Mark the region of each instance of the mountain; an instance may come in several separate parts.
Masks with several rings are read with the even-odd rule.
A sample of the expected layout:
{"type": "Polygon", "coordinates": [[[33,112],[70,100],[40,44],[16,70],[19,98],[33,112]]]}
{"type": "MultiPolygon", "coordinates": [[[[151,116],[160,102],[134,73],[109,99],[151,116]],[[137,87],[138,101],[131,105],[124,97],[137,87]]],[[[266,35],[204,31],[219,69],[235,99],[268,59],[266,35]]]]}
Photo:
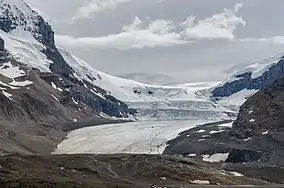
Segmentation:
{"type": "Polygon", "coordinates": [[[125,103],[110,94],[110,92],[102,87],[95,81],[104,79],[97,72],[89,69],[89,67],[81,61],[64,50],[59,50],[56,46],[54,40],[54,33],[50,25],[37,13],[21,0],[0,0],[0,97],[1,101],[0,108],[1,145],[0,149],[0,153],[5,153],[16,152],[29,154],[34,153],[47,153],[53,150],[56,145],[65,137],[66,131],[86,126],[100,124],[120,122],[124,120],[116,120],[117,118],[124,119],[129,117],[136,112],[128,107],[125,103]]]}
{"type": "MultiPolygon", "coordinates": [[[[246,83],[242,78],[233,80],[240,74],[248,75],[252,82],[261,80],[259,87],[251,88],[242,88],[239,92],[237,87],[235,88],[238,92],[233,94],[228,98],[239,95],[247,98],[240,107],[238,115],[235,121],[224,121],[206,124],[182,132],[174,139],[167,142],[168,145],[163,154],[177,155],[181,155],[206,161],[217,163],[222,162],[226,162],[227,168],[236,170],[247,175],[249,174],[250,169],[257,169],[266,168],[266,170],[273,168],[281,168],[284,163],[283,157],[284,155],[283,139],[284,133],[284,121],[283,117],[284,109],[284,80],[282,70],[283,62],[281,54],[270,61],[266,61],[260,64],[254,64],[232,76],[230,79],[217,87],[218,92],[222,86],[223,89],[231,87],[234,88],[234,83],[246,83]]],[[[279,183],[284,183],[283,179],[279,178],[279,183]]]]}
{"type": "Polygon", "coordinates": [[[261,90],[269,86],[273,83],[278,79],[284,76],[284,60],[283,58],[284,54],[278,54],[278,55],[271,57],[260,62],[257,62],[246,67],[236,72],[222,83],[213,89],[212,94],[213,98],[221,98],[230,96],[234,94],[243,90],[261,90]]]}

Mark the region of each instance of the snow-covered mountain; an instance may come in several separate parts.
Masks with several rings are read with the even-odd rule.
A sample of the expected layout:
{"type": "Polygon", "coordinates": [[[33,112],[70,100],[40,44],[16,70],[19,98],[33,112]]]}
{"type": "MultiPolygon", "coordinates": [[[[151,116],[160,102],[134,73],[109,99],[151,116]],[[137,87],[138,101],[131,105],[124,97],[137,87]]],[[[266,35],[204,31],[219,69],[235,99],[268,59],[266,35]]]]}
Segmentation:
{"type": "Polygon", "coordinates": [[[261,90],[269,86],[273,83],[278,79],[284,76],[284,58],[283,60],[284,54],[282,53],[264,60],[259,62],[254,63],[234,73],[234,74],[219,85],[212,91],[213,97],[218,98],[227,97],[244,90],[248,90],[253,91],[261,90]]]}
{"type": "MultiPolygon", "coordinates": [[[[92,76],[85,74],[84,70],[88,68],[78,60],[74,62],[70,61],[70,55],[66,52],[60,53],[55,44],[54,39],[54,33],[50,25],[44,21],[42,17],[21,0],[0,0],[0,36],[4,41],[7,52],[7,56],[16,61],[9,69],[18,69],[22,66],[25,71],[21,76],[25,75],[29,76],[32,70],[36,69],[43,73],[48,73],[57,75],[62,80],[71,82],[77,86],[86,89],[89,94],[83,93],[72,98],[78,102],[90,105],[96,113],[102,112],[110,116],[123,117],[127,117],[129,112],[126,106],[123,102],[118,100],[93,81],[96,79],[100,79],[98,75],[92,76]],[[92,98],[98,102],[91,102],[92,98]]],[[[2,66],[2,72],[8,72],[6,70],[7,65],[2,66]]],[[[65,88],[63,92],[73,91],[69,88],[65,88]]],[[[5,75],[10,79],[13,75],[5,75]]],[[[57,80],[58,85],[61,80],[57,80]]],[[[11,91],[11,95],[13,95],[13,91],[11,91]]]]}
{"type": "MultiPolygon", "coordinates": [[[[58,100],[61,105],[63,100],[70,100],[74,105],[81,104],[86,105],[94,111],[94,114],[104,114],[111,117],[125,118],[136,111],[128,108],[127,105],[138,110],[140,116],[149,118],[168,119],[185,119],[195,117],[215,117],[216,112],[218,117],[229,110],[220,107],[209,100],[209,93],[206,89],[212,86],[212,82],[208,85],[197,85],[159,86],[142,83],[109,75],[95,69],[88,64],[63,49],[58,49],[54,40],[54,33],[51,27],[38,13],[34,11],[22,0],[1,0],[0,9],[0,36],[4,40],[8,58],[2,68],[2,73],[8,72],[7,66],[15,72],[19,69],[23,74],[5,76],[12,80],[3,83],[9,85],[20,76],[30,77],[31,73],[38,70],[39,76],[47,73],[55,77],[46,81],[52,89],[60,92],[56,94],[49,95],[50,100],[58,100]],[[11,58],[15,62],[10,65],[9,62],[11,58]]],[[[7,97],[13,99],[17,97],[18,93],[11,89],[5,93],[7,97]]],[[[35,83],[34,77],[29,80],[23,80],[35,83]]],[[[76,111],[81,110],[80,106],[76,111]]]]}

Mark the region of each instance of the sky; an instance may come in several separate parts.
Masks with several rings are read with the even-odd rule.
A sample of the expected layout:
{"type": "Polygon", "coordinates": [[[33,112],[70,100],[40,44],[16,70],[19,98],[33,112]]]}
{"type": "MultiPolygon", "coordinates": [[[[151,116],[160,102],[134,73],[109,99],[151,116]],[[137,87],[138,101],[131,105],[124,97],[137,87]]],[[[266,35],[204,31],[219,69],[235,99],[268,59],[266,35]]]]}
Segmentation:
{"type": "Polygon", "coordinates": [[[257,0],[148,0],[50,0],[25,0],[28,4],[42,15],[52,26],[56,34],[56,42],[59,47],[67,50],[85,61],[98,70],[114,75],[122,76],[139,74],[139,75],[163,77],[166,84],[172,77],[177,83],[212,81],[218,81],[224,79],[238,69],[250,63],[284,52],[284,27],[282,22],[284,1],[280,0],[261,1],[257,0]]]}

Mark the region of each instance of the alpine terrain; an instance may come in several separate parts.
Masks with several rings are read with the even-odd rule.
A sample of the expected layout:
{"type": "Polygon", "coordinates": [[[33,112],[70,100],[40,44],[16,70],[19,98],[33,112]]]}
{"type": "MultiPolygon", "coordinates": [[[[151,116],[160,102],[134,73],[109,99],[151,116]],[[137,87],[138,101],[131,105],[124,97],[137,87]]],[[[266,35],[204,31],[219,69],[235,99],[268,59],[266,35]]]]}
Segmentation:
{"type": "MultiPolygon", "coordinates": [[[[283,95],[284,55],[280,55],[251,65],[239,71],[223,82],[205,82],[163,86],[143,83],[129,79],[138,75],[128,75],[123,78],[117,77],[98,71],[82,60],[63,49],[57,47],[52,28],[41,16],[22,0],[0,0],[0,179],[0,187],[20,188],[25,187],[83,187],[182,187],[233,185],[281,187],[284,183],[283,136],[283,95]]],[[[140,74],[142,82],[146,76],[140,74]]]]}

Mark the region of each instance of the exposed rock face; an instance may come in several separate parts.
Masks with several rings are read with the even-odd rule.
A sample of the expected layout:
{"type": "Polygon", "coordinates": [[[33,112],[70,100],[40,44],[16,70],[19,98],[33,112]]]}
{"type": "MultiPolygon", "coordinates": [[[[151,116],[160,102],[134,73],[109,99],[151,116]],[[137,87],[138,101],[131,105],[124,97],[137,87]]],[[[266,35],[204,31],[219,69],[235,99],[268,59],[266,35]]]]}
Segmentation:
{"type": "Polygon", "coordinates": [[[284,115],[283,117],[284,109],[284,79],[279,79],[270,86],[262,91],[260,91],[250,98],[241,106],[237,120],[234,123],[231,132],[233,134],[240,138],[245,138],[250,137],[254,135],[258,135],[269,136],[276,141],[282,141],[280,134],[282,134],[282,130],[284,127],[284,115]]]}
{"type": "Polygon", "coordinates": [[[220,97],[227,97],[232,95],[233,94],[245,89],[252,90],[261,90],[269,86],[273,83],[278,79],[283,77],[284,75],[284,61],[283,56],[280,55],[280,57],[274,57],[276,58],[276,62],[274,65],[272,62],[271,66],[268,66],[266,70],[260,75],[256,77],[253,76],[253,71],[249,71],[237,74],[232,77],[229,81],[214,89],[212,93],[213,97],[219,98],[220,97]]]}
{"type": "Polygon", "coordinates": [[[0,37],[0,51],[4,51],[5,47],[5,43],[3,39],[0,37]]]}

